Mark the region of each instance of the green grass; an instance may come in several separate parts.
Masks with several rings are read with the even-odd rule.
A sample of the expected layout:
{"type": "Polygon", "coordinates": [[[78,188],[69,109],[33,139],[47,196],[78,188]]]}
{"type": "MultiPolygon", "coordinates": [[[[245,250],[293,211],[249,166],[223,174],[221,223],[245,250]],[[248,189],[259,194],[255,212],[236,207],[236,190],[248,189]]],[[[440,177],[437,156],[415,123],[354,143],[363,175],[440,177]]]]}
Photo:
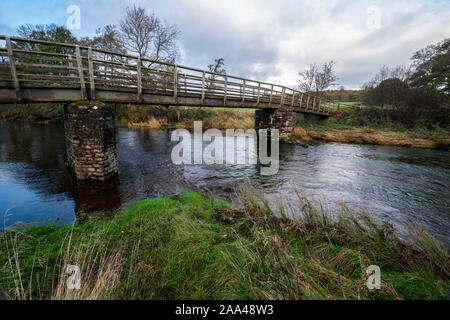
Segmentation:
{"type": "Polygon", "coordinates": [[[446,297],[449,279],[448,252],[427,234],[418,231],[413,239],[414,246],[401,242],[393,233],[389,225],[378,226],[367,218],[356,218],[344,208],[338,221],[333,222],[328,213],[316,209],[305,199],[299,196],[299,205],[304,216],[299,221],[275,217],[264,200],[245,192],[244,208],[232,209],[225,201],[204,197],[189,190],[177,197],[152,199],[136,202],[129,208],[111,218],[93,219],[78,226],[46,226],[34,227],[21,231],[10,231],[0,237],[0,282],[11,297],[19,299],[221,299],[438,299],[446,297]],[[70,264],[78,265],[82,272],[82,290],[67,290],[65,269],[70,264]],[[381,268],[381,290],[367,290],[365,269],[373,263],[381,268]]]}

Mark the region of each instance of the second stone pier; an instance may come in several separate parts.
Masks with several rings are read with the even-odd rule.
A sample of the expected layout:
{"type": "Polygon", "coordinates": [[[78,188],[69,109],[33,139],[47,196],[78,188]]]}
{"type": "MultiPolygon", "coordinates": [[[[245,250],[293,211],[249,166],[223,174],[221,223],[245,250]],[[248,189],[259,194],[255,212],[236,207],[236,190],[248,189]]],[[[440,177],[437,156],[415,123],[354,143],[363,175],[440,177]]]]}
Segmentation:
{"type": "Polygon", "coordinates": [[[68,163],[78,180],[91,181],[106,181],[116,176],[118,172],[118,166],[116,148],[116,143],[114,121],[114,111],[112,107],[103,103],[96,101],[83,101],[71,103],[64,107],[64,120],[68,163]]]}
{"type": "Polygon", "coordinates": [[[278,129],[280,139],[288,139],[293,131],[293,112],[289,110],[279,108],[281,109],[259,109],[255,110],[255,130],[257,131],[260,129],[278,129]]]}

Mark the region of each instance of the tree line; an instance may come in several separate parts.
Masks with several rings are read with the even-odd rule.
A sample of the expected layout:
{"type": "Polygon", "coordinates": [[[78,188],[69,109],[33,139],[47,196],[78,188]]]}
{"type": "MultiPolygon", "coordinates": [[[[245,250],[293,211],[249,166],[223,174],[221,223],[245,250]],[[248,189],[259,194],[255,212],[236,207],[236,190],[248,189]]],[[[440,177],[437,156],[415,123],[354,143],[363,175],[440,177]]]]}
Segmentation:
{"type": "Polygon", "coordinates": [[[361,94],[362,102],[370,107],[364,112],[371,117],[386,117],[399,122],[408,127],[413,127],[417,125],[423,125],[430,127],[437,125],[444,127],[449,126],[450,112],[450,37],[435,44],[430,45],[414,53],[409,66],[399,66],[392,68],[384,65],[373,79],[364,85],[361,94]]]}
{"type": "Polygon", "coordinates": [[[360,91],[346,90],[343,86],[336,90],[332,90],[338,79],[334,70],[335,63],[334,59],[320,66],[316,64],[310,64],[307,69],[299,73],[299,89],[332,99],[337,99],[341,101],[354,101],[359,100],[368,107],[358,111],[357,119],[366,119],[370,122],[394,121],[400,123],[406,127],[424,126],[431,127],[435,126],[448,127],[450,123],[450,37],[415,52],[411,58],[411,63],[408,67],[400,65],[395,67],[383,66],[379,71],[369,82],[365,83],[360,91]]]}
{"type": "MultiPolygon", "coordinates": [[[[179,29],[175,26],[163,21],[153,13],[149,14],[145,9],[139,6],[134,5],[126,8],[125,16],[120,20],[119,25],[107,25],[96,30],[96,34],[93,38],[88,37],[76,38],[69,29],[64,26],[59,26],[55,24],[43,25],[36,25],[26,24],[21,26],[17,29],[17,33],[22,37],[32,39],[76,44],[93,47],[100,49],[122,53],[130,53],[138,56],[141,58],[146,58],[173,63],[179,55],[179,49],[177,45],[177,40],[180,34],[179,29]]],[[[64,48],[48,45],[49,49],[56,53],[66,53],[64,48]]],[[[42,51],[43,44],[21,44],[24,46],[39,46],[42,51]]]]}

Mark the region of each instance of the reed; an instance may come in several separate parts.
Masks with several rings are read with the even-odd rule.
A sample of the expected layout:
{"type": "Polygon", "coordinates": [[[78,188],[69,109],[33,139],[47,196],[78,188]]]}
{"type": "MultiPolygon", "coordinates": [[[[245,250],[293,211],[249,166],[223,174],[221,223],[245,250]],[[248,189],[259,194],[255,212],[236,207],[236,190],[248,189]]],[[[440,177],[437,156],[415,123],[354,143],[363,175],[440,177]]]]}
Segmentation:
{"type": "Polygon", "coordinates": [[[281,209],[271,207],[263,194],[257,192],[249,186],[243,186],[238,193],[243,207],[235,208],[218,198],[206,197],[191,191],[169,198],[156,198],[133,203],[129,208],[110,218],[91,218],[84,224],[73,226],[39,226],[20,231],[11,230],[0,236],[0,282],[12,299],[443,299],[447,293],[449,281],[448,250],[422,229],[412,229],[408,242],[398,239],[390,223],[376,224],[370,216],[355,213],[344,206],[337,212],[331,212],[324,206],[316,207],[298,192],[295,207],[297,214],[295,220],[290,205],[283,206],[283,216],[274,213],[281,209]],[[366,267],[377,264],[381,270],[381,290],[369,290],[366,285],[367,278],[366,267]],[[66,271],[68,265],[77,265],[81,271],[81,290],[69,290],[66,285],[69,275],[66,271]]]}

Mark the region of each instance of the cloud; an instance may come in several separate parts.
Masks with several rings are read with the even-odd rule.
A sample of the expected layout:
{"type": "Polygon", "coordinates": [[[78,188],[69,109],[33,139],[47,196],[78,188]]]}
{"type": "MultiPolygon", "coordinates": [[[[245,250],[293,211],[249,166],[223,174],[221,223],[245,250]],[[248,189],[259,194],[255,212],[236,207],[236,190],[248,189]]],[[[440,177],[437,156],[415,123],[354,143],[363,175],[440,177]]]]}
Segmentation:
{"type": "Polygon", "coordinates": [[[382,0],[360,1],[336,0],[326,1],[307,0],[303,1],[295,0],[264,1],[260,0],[235,0],[219,1],[203,0],[143,1],[97,0],[59,1],[51,0],[35,2],[22,0],[3,0],[0,6],[0,33],[9,33],[20,24],[30,20],[34,23],[65,23],[67,5],[75,4],[80,6],[82,14],[82,29],[76,32],[77,36],[93,35],[95,29],[107,24],[118,24],[124,13],[126,6],[135,3],[143,6],[164,20],[177,25],[181,32],[179,44],[182,52],[180,64],[204,68],[216,58],[223,57],[229,74],[294,86],[299,72],[310,63],[321,63],[334,58],[340,84],[352,88],[357,88],[372,77],[382,65],[408,64],[410,58],[415,51],[443,39],[450,34],[450,2],[442,0],[382,0]],[[380,27],[375,30],[368,28],[367,23],[372,16],[369,7],[379,8],[380,27]],[[29,3],[28,10],[19,10],[25,2],[29,3]],[[40,16],[32,15],[39,10],[40,16]]]}

